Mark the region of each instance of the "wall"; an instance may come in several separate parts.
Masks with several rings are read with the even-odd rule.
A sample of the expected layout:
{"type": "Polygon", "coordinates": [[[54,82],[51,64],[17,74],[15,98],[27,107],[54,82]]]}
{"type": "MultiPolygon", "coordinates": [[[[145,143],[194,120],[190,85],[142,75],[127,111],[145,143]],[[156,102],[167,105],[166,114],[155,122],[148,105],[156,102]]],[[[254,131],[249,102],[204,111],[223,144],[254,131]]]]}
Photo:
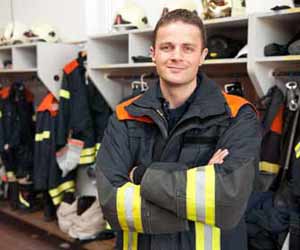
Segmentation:
{"type": "Polygon", "coordinates": [[[10,3],[12,3],[14,20],[19,21],[29,26],[35,23],[48,23],[57,29],[57,31],[61,38],[65,41],[83,40],[86,39],[87,29],[86,6],[86,2],[90,0],[46,0],[0,0],[0,27],[11,21],[10,8],[10,3]]]}

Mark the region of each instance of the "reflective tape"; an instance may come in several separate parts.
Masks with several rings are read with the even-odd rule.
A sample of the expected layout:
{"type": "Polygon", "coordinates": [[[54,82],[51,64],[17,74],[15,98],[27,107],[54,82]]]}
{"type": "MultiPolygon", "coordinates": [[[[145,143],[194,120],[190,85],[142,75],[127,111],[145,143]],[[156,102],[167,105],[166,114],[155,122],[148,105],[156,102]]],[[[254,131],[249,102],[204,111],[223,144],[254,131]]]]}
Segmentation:
{"type": "Polygon", "coordinates": [[[117,203],[116,201],[117,208],[118,220],[120,225],[122,229],[126,231],[139,232],[143,232],[141,212],[141,203],[140,190],[140,186],[128,182],[121,187],[117,191],[117,203]]]}
{"type": "Polygon", "coordinates": [[[274,174],[277,174],[279,172],[280,166],[279,164],[276,164],[264,161],[261,161],[259,164],[259,170],[262,171],[274,174]]]}
{"type": "Polygon", "coordinates": [[[72,179],[71,181],[68,181],[63,183],[56,188],[54,188],[50,190],[49,191],[50,196],[53,197],[58,195],[64,191],[69,190],[67,189],[73,188],[75,187],[75,183],[72,179]]]}
{"type": "Polygon", "coordinates": [[[295,147],[295,149],[296,159],[300,158],[300,141],[295,147]]]}
{"type": "MultiPolygon", "coordinates": [[[[54,205],[58,205],[63,201],[64,193],[60,193],[58,196],[54,197],[52,197],[52,201],[54,205]]],[[[71,188],[65,191],[66,192],[70,192],[74,193],[75,192],[75,188],[71,188]]]]}
{"type": "Polygon", "coordinates": [[[64,89],[60,89],[59,94],[59,96],[65,98],[66,99],[70,99],[70,92],[64,89]]]}
{"type": "Polygon", "coordinates": [[[123,250],[137,250],[138,248],[138,233],[134,232],[123,231],[123,250]]]}
{"type": "Polygon", "coordinates": [[[2,118],[2,111],[0,109],[0,118],[2,118]]]}
{"type": "Polygon", "coordinates": [[[14,178],[15,176],[13,172],[11,171],[10,171],[6,173],[7,177],[10,178],[14,178]]]}
{"type": "Polygon", "coordinates": [[[51,135],[50,131],[46,130],[45,131],[38,133],[35,134],[35,140],[36,142],[40,142],[44,140],[45,139],[50,139],[50,135],[51,135]]]}
{"type": "Polygon", "coordinates": [[[187,172],[186,197],[186,201],[187,217],[190,220],[195,221],[195,228],[196,238],[195,240],[196,250],[221,250],[221,237],[220,228],[214,227],[215,223],[215,171],[213,165],[209,165],[207,166],[189,169],[187,172]]]}
{"type": "Polygon", "coordinates": [[[85,156],[93,154],[95,154],[96,148],[94,147],[90,147],[92,148],[86,148],[81,151],[81,156],[85,156]]]}
{"type": "Polygon", "coordinates": [[[80,157],[79,165],[80,164],[87,164],[94,163],[96,158],[95,155],[91,155],[93,156],[88,156],[80,157]]]}
{"type": "Polygon", "coordinates": [[[30,205],[23,197],[21,193],[19,193],[19,201],[24,205],[29,208],[30,206],[30,205]]]}

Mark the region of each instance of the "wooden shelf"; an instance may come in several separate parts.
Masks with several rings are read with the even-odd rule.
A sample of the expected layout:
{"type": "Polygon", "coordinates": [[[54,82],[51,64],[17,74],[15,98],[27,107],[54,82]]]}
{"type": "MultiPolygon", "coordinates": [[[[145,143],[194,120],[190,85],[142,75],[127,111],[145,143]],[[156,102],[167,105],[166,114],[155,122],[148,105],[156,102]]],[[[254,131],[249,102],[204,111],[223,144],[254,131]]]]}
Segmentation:
{"type": "Polygon", "coordinates": [[[0,69],[0,74],[2,73],[6,73],[4,74],[9,73],[35,73],[39,70],[36,68],[33,68],[29,69],[0,69]]]}
{"type": "MultiPolygon", "coordinates": [[[[48,222],[44,221],[43,216],[43,212],[39,211],[32,213],[22,213],[18,211],[19,210],[14,211],[9,207],[7,202],[1,201],[0,204],[0,213],[4,214],[5,216],[9,216],[17,220],[21,223],[29,224],[29,225],[37,228],[46,232],[50,235],[52,235],[59,238],[71,243],[75,243],[75,240],[64,233],[60,230],[56,222],[48,222]]],[[[82,249],[91,250],[113,250],[114,244],[114,238],[113,240],[95,241],[88,243],[82,245],[82,249]]]]}
{"type": "Polygon", "coordinates": [[[290,55],[286,56],[276,56],[262,57],[256,58],[256,61],[259,62],[293,62],[297,61],[300,62],[300,55],[290,55]]]}

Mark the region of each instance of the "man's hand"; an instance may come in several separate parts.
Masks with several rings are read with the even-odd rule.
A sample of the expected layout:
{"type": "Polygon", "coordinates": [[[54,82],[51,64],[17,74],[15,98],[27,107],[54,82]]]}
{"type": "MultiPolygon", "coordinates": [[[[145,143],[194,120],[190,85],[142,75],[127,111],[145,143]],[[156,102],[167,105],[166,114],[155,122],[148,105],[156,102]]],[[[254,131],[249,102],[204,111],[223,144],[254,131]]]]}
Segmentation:
{"type": "Polygon", "coordinates": [[[230,152],[226,149],[218,149],[214,154],[210,160],[208,164],[208,165],[215,164],[221,164],[223,163],[225,158],[229,153],[230,152]]]}

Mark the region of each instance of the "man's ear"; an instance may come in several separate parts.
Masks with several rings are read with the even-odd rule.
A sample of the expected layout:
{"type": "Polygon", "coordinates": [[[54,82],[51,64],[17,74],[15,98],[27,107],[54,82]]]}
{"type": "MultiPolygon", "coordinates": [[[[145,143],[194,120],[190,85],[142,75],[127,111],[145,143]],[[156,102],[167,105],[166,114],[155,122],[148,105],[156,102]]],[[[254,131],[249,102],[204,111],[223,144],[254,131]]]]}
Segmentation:
{"type": "Polygon", "coordinates": [[[150,49],[150,53],[152,60],[152,62],[156,63],[155,62],[155,50],[153,46],[151,46],[150,49]]]}
{"type": "Polygon", "coordinates": [[[200,66],[203,64],[208,53],[208,49],[206,48],[204,49],[203,49],[200,60],[199,65],[200,66]]]}

